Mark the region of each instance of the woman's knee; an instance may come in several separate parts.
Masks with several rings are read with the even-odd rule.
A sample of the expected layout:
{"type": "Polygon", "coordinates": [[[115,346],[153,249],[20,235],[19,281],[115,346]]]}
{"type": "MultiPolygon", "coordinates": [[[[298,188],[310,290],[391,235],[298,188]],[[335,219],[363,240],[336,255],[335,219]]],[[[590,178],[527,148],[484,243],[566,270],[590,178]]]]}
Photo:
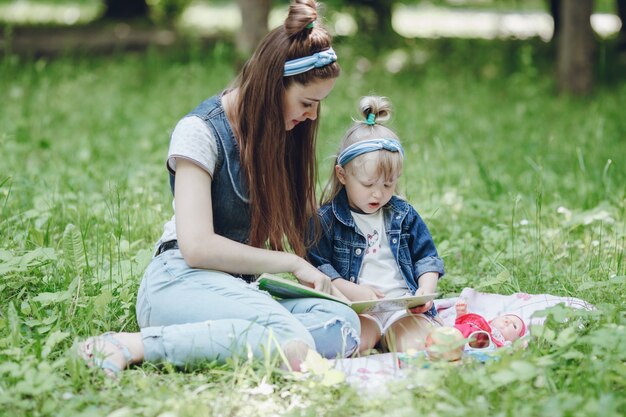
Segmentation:
{"type": "Polygon", "coordinates": [[[315,339],[317,350],[323,356],[328,358],[345,357],[350,355],[357,351],[360,343],[360,321],[358,315],[350,308],[343,304],[332,301],[320,300],[315,309],[317,313],[319,321],[317,325],[311,326],[308,329],[315,339]]]}

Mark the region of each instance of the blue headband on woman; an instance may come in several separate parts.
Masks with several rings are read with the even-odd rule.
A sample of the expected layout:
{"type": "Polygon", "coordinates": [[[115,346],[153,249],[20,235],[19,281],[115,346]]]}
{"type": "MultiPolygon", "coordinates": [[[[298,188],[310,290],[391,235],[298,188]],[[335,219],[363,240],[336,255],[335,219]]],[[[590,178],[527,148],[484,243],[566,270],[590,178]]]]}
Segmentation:
{"type": "Polygon", "coordinates": [[[399,152],[403,157],[404,155],[403,149],[399,141],[395,139],[382,138],[380,139],[373,139],[360,141],[353,144],[344,149],[339,155],[337,159],[337,164],[343,167],[350,161],[363,154],[384,149],[393,152],[399,152]]]}
{"type": "Polygon", "coordinates": [[[291,76],[303,73],[315,68],[323,67],[337,61],[337,57],[332,47],[323,51],[317,52],[310,56],[295,59],[285,62],[284,69],[284,77],[291,76]]]}

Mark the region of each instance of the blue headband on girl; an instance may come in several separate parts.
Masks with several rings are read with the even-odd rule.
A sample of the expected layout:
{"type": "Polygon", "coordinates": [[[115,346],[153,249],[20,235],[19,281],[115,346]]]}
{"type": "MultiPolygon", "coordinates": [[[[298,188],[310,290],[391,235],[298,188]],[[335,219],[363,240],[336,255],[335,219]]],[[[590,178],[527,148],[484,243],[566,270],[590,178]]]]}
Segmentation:
{"type": "Polygon", "coordinates": [[[393,152],[399,152],[403,157],[404,155],[403,149],[399,141],[395,139],[382,138],[380,139],[373,139],[360,141],[353,144],[344,149],[339,155],[337,159],[337,164],[343,167],[350,161],[363,154],[380,150],[387,150],[393,152]]]}
{"type": "Polygon", "coordinates": [[[315,68],[323,67],[337,61],[337,57],[332,47],[323,51],[317,52],[310,56],[295,59],[285,62],[284,69],[284,77],[291,76],[303,73],[315,68]]]}

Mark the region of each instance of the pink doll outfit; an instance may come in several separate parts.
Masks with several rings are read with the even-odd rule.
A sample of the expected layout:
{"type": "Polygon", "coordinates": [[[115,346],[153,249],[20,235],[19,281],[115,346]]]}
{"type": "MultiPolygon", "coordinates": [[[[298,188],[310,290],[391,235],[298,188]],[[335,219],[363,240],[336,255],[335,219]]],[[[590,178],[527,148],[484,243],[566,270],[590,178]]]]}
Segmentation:
{"type": "MultiPolygon", "coordinates": [[[[456,318],[454,326],[456,328],[463,334],[463,337],[468,338],[473,332],[482,331],[488,333],[492,341],[497,347],[501,347],[505,345],[507,341],[504,338],[498,329],[492,328],[485,318],[475,313],[468,313],[456,318]]],[[[523,327],[520,330],[520,336],[524,335],[526,331],[526,326],[523,320],[520,318],[523,327]]],[[[506,314],[509,315],[514,316],[519,318],[519,316],[512,314],[506,314]]]]}

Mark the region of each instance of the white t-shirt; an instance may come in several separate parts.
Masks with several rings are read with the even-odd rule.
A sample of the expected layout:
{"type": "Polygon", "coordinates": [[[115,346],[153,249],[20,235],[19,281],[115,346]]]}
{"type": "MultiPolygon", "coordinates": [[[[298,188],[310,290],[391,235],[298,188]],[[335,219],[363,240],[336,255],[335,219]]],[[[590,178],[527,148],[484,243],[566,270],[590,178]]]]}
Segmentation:
{"type": "Polygon", "coordinates": [[[388,242],[384,225],[383,211],[379,209],[376,213],[370,214],[362,214],[351,211],[352,216],[356,224],[367,240],[367,247],[365,251],[361,268],[359,274],[358,282],[375,288],[384,293],[389,298],[402,296],[411,293],[401,274],[388,242]]]}
{"type": "MultiPolygon", "coordinates": [[[[216,139],[203,120],[195,116],[187,116],[180,120],[177,124],[172,134],[168,154],[167,165],[172,171],[176,172],[176,158],[184,158],[193,162],[213,176],[218,154],[217,148],[216,139]]],[[[164,231],[155,248],[157,248],[164,242],[176,239],[176,235],[175,216],[173,216],[164,226],[164,231]]],[[[175,211],[174,199],[172,200],[172,206],[175,211]]]]}

